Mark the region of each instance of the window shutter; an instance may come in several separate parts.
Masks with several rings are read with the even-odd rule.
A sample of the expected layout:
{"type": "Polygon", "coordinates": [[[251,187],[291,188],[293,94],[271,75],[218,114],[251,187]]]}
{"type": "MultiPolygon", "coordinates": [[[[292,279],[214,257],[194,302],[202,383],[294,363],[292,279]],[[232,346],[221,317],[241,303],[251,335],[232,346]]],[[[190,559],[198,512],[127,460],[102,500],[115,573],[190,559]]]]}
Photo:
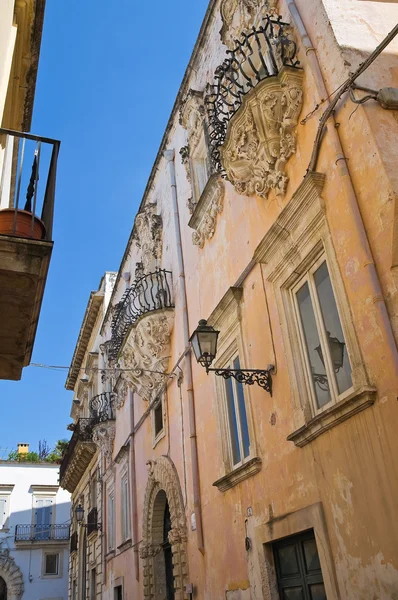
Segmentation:
{"type": "Polygon", "coordinates": [[[5,498],[0,498],[0,529],[1,529],[5,526],[6,516],[6,502],[7,502],[5,498]]]}

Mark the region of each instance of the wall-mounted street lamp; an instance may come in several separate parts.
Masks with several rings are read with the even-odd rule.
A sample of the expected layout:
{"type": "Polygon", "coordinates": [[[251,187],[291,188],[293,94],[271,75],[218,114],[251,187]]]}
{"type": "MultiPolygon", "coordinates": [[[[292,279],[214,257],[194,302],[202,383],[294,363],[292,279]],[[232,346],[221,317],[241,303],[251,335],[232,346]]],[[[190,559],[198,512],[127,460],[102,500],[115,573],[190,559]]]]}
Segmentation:
{"type": "Polygon", "coordinates": [[[77,523],[81,526],[84,527],[92,528],[92,530],[98,529],[100,532],[102,529],[102,524],[97,522],[90,522],[86,524],[84,522],[84,515],[85,511],[81,504],[79,503],[77,507],[75,509],[75,515],[77,523]]]}
{"type": "Polygon", "coordinates": [[[206,320],[201,319],[196,329],[190,338],[190,342],[197,361],[200,364],[205,367],[207,374],[211,371],[225,379],[234,378],[239,382],[250,385],[257,384],[272,395],[272,380],[271,373],[274,369],[274,365],[269,365],[266,369],[262,370],[254,369],[248,369],[210,368],[216,356],[219,331],[216,331],[212,326],[208,325],[206,320]]]}

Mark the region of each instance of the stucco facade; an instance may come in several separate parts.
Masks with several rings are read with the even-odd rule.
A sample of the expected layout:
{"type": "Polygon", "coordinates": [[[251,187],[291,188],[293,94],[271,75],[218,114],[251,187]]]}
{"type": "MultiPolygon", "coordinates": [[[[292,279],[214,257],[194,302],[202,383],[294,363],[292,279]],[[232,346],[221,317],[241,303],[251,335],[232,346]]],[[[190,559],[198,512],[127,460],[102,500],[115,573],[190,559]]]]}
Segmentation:
{"type": "Polygon", "coordinates": [[[396,4],[350,0],[257,2],[253,0],[211,1],[156,159],[96,341],[98,353],[97,376],[97,393],[110,393],[116,416],[107,422],[102,451],[102,588],[102,598],[189,598],[238,600],[287,597],[329,599],[398,599],[397,527],[394,512],[398,493],[396,468],[397,370],[397,256],[395,148],[398,130],[397,111],[383,108],[378,89],[398,87],[398,41],[394,39],[355,82],[339,100],[324,129],[318,132],[321,117],[339,89],[390,31],[398,16],[396,4]],[[214,368],[241,368],[266,370],[272,378],[272,395],[257,384],[243,385],[207,372],[195,360],[188,342],[201,318],[220,331],[214,368]],[[298,572],[283,573],[282,555],[286,548],[292,549],[298,572]],[[304,555],[310,543],[317,566],[312,573],[304,555]],[[110,508],[116,516],[109,526],[110,508]],[[364,104],[353,102],[370,95],[364,104]],[[236,61],[225,65],[227,55],[236,61]]]}
{"type": "Polygon", "coordinates": [[[44,463],[21,463],[9,461],[0,461],[0,597],[9,600],[49,599],[66,600],[68,596],[69,531],[70,515],[70,494],[58,486],[59,465],[44,463]]]}

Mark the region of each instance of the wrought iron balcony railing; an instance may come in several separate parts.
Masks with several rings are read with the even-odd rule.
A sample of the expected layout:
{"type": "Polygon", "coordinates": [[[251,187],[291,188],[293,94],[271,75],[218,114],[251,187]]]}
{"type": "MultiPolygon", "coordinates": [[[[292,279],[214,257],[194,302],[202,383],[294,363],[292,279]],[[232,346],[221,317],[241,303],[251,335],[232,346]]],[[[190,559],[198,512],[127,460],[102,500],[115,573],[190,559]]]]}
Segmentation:
{"type": "Polygon", "coordinates": [[[24,524],[20,525],[16,525],[15,532],[15,542],[26,541],[39,541],[56,540],[60,541],[69,539],[70,533],[70,526],[65,524],[41,524],[39,525],[24,524]]]}
{"type": "Polygon", "coordinates": [[[131,327],[141,316],[149,312],[165,308],[174,308],[172,293],[172,272],[159,269],[136,280],[126,291],[116,307],[111,326],[112,334],[109,346],[108,355],[111,360],[116,360],[117,356],[125,338],[131,327]]]}
{"type": "Polygon", "coordinates": [[[52,139],[21,132],[0,128],[0,234],[51,241],[52,233],[57,164],[60,142],[52,139]]]}
{"type": "Polygon", "coordinates": [[[264,19],[263,24],[253,29],[248,33],[242,33],[240,40],[236,40],[235,48],[227,51],[228,56],[216,70],[214,76],[214,84],[207,87],[206,106],[209,117],[209,139],[211,156],[215,169],[224,175],[219,149],[225,140],[229,121],[239,108],[245,95],[264,79],[277,75],[284,66],[299,68],[299,61],[296,55],[297,50],[295,42],[290,37],[290,25],[282,21],[282,17],[267,15],[264,19]]]}
{"type": "Polygon", "coordinates": [[[90,411],[92,422],[92,426],[102,422],[115,419],[115,415],[114,402],[116,394],[110,392],[106,392],[97,395],[91,399],[90,404],[90,411]]]}
{"type": "Polygon", "coordinates": [[[72,553],[77,551],[78,539],[78,534],[76,530],[75,532],[73,532],[70,538],[70,552],[72,555],[72,553]]]}

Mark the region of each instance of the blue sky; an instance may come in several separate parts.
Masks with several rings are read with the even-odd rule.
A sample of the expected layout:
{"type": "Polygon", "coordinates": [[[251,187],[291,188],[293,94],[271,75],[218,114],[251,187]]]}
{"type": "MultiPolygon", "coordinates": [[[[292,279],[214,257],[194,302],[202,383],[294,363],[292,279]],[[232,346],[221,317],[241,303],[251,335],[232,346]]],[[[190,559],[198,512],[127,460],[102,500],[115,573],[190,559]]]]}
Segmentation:
{"type": "MultiPolygon", "coordinates": [[[[31,362],[69,366],[90,291],[96,289],[105,270],[117,270],[166,124],[208,4],[208,0],[176,0],[148,2],[121,0],[117,3],[106,0],[47,0],[32,129],[34,133],[62,140],[58,168],[54,236],[55,245],[31,362]]],[[[31,367],[26,367],[20,382],[0,381],[0,394],[3,406],[0,445],[0,458],[20,442],[27,442],[34,451],[40,439],[46,439],[50,445],[71,434],[65,429],[68,423],[72,394],[64,389],[66,373],[31,367]]]]}

